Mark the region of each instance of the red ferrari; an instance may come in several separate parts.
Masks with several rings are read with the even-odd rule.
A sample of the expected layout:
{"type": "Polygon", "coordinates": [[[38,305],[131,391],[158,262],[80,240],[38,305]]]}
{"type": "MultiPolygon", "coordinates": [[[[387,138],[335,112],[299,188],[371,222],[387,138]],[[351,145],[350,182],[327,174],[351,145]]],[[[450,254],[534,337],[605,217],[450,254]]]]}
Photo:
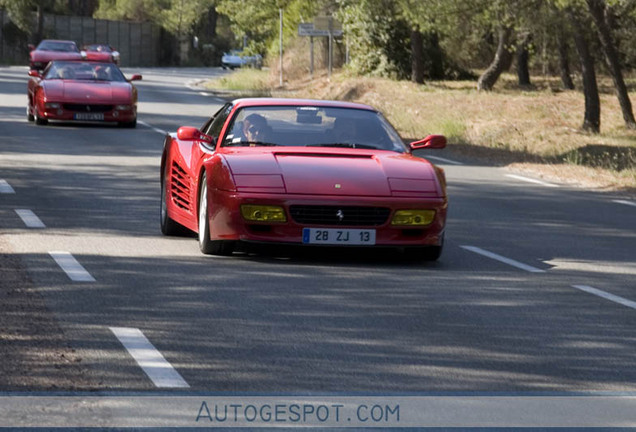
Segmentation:
{"type": "Polygon", "coordinates": [[[49,120],[72,121],[116,122],[121,126],[135,128],[137,118],[137,90],[129,81],[142,80],[142,75],[133,75],[128,81],[115,64],[81,61],[54,61],[41,73],[35,70],[29,70],[28,94],[27,119],[39,125],[46,125],[49,120]]]}
{"type": "Polygon", "coordinates": [[[85,45],[83,48],[87,60],[94,61],[113,63],[119,65],[120,57],[120,53],[113,48],[109,45],[105,44],[93,44],[89,45],[85,45]]]}
{"type": "Polygon", "coordinates": [[[30,69],[37,70],[43,70],[51,60],[83,60],[84,56],[73,41],[63,40],[42,40],[37,47],[29,45],[30,51],[29,57],[30,61],[30,69]]]}
{"type": "Polygon", "coordinates": [[[206,254],[229,255],[242,243],[251,243],[401,248],[428,260],[437,260],[442,251],[447,210],[447,198],[444,171],[425,159],[412,155],[413,149],[446,147],[446,137],[439,135],[430,135],[407,146],[386,119],[371,106],[344,102],[294,99],[252,98],[235,100],[226,104],[199,129],[185,126],[166,136],[161,164],[161,232],[166,235],[178,234],[184,228],[197,232],[201,251],[206,254]]]}

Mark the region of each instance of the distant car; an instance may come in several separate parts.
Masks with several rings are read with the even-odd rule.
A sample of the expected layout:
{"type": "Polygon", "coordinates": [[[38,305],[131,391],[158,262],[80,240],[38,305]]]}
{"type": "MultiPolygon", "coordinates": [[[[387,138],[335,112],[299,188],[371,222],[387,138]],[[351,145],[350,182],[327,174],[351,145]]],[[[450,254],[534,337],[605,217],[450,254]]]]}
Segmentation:
{"type": "Polygon", "coordinates": [[[37,47],[29,45],[30,51],[29,55],[30,63],[30,69],[35,70],[43,70],[51,60],[83,60],[84,56],[75,43],[76,42],[65,40],[42,40],[37,47]]]}
{"type": "Polygon", "coordinates": [[[120,61],[120,53],[109,45],[105,44],[92,44],[83,46],[83,50],[86,54],[86,59],[91,61],[95,61],[113,63],[119,65],[120,61]]]}
{"type": "Polygon", "coordinates": [[[222,68],[224,69],[228,68],[231,69],[245,67],[247,66],[259,69],[262,67],[262,56],[258,54],[250,56],[246,55],[243,55],[243,52],[239,50],[233,50],[228,53],[225,53],[222,57],[222,68]]]}
{"type": "Polygon", "coordinates": [[[436,261],[442,252],[448,203],[444,171],[425,159],[411,154],[415,148],[444,148],[447,139],[441,135],[430,135],[407,146],[386,119],[372,107],[345,102],[295,99],[252,98],[229,101],[200,128],[183,127],[165,136],[161,167],[161,232],[166,235],[178,234],[184,227],[198,233],[200,250],[205,254],[229,255],[240,245],[245,243],[385,248],[399,248],[419,258],[436,261]]]}
{"type": "Polygon", "coordinates": [[[39,125],[45,125],[50,120],[71,121],[116,122],[123,127],[135,127],[137,118],[137,90],[129,81],[142,80],[142,75],[133,75],[128,81],[116,64],[84,61],[51,61],[42,73],[34,69],[29,71],[28,94],[27,119],[39,125]]]}

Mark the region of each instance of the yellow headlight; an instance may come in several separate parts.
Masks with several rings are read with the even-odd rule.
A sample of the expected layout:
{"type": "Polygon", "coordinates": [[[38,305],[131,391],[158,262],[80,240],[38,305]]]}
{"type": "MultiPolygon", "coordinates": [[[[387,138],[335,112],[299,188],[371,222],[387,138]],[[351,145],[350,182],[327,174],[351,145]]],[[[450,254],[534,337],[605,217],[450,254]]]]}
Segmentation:
{"type": "Polygon", "coordinates": [[[241,213],[244,219],[248,221],[269,222],[286,222],[286,216],[283,208],[278,206],[256,205],[249,205],[245,204],[241,206],[241,213]]]}
{"type": "Polygon", "coordinates": [[[390,225],[412,226],[425,226],[430,224],[433,222],[435,215],[435,210],[399,210],[395,212],[390,225]]]}

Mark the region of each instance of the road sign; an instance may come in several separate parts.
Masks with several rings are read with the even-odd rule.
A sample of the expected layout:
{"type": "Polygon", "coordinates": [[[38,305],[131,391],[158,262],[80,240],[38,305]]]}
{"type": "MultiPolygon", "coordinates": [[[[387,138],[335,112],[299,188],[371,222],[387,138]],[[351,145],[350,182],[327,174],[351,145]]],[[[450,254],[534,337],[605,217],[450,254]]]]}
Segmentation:
{"type": "MultiPolygon", "coordinates": [[[[300,36],[329,37],[329,30],[316,29],[314,23],[299,23],[298,28],[298,35],[300,36]]],[[[342,29],[333,29],[331,35],[331,36],[335,37],[339,37],[343,35],[342,29]]]]}

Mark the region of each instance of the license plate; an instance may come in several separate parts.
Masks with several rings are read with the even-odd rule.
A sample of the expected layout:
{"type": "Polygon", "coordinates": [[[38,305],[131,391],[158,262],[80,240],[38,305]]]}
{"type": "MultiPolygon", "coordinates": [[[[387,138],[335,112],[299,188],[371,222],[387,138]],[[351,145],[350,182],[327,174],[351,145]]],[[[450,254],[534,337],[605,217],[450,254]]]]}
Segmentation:
{"type": "Polygon", "coordinates": [[[103,121],[104,119],[104,114],[102,113],[75,113],[74,115],[74,119],[77,120],[98,121],[103,121]]]}
{"type": "Polygon", "coordinates": [[[376,230],[360,229],[337,229],[315,228],[303,228],[303,243],[308,244],[352,245],[375,245],[376,230]]]}

